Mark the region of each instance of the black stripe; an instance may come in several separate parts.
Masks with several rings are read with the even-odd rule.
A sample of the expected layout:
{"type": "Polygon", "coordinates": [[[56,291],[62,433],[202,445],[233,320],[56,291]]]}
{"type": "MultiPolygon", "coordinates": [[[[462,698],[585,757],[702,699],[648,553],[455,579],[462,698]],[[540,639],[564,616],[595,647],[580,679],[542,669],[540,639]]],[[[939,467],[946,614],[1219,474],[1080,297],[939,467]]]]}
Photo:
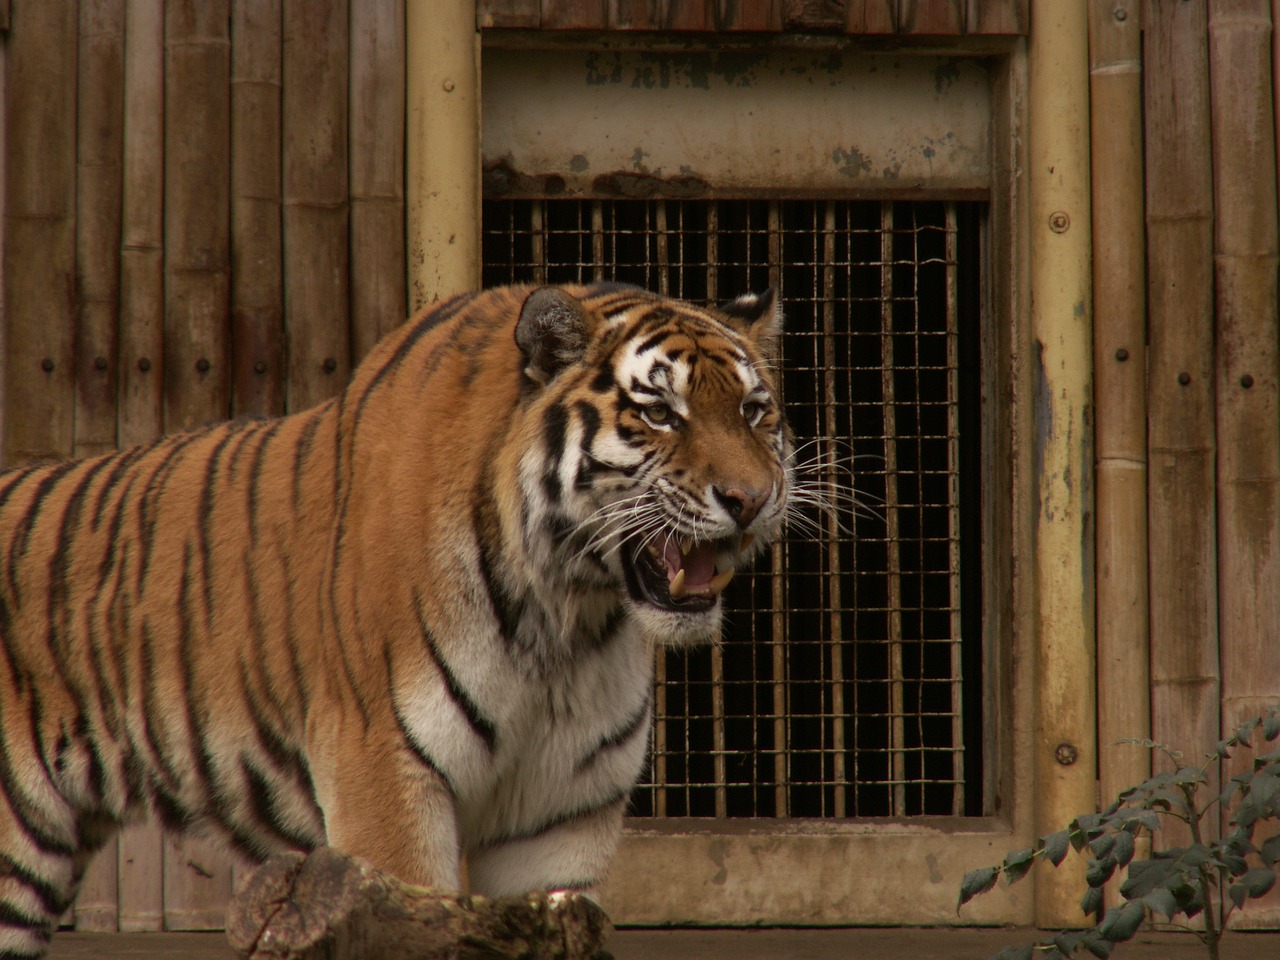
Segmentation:
{"type": "Polygon", "coordinates": [[[19,827],[27,838],[44,852],[68,856],[76,854],[79,846],[78,838],[73,835],[70,839],[55,836],[39,824],[37,814],[40,807],[31,801],[20,788],[9,757],[8,746],[4,732],[0,728],[0,789],[19,827]]]}
{"type": "Polygon", "coordinates": [[[575,774],[580,774],[587,768],[597,762],[602,755],[632,741],[643,729],[647,728],[650,712],[650,697],[646,696],[640,707],[620,728],[604,737],[575,764],[575,774]]]}
{"type": "MultiPolygon", "coordinates": [[[[456,800],[457,792],[450,779],[440,766],[417,739],[409,728],[393,695],[391,705],[394,717],[407,746],[422,765],[438,776],[452,798],[456,800]]],[[[389,649],[386,654],[389,688],[395,690],[389,649]]]]}
{"type": "Polygon", "coordinates": [[[295,510],[301,510],[302,502],[302,480],[305,474],[305,462],[309,457],[314,444],[315,436],[324,418],[324,414],[328,410],[327,406],[318,409],[311,414],[296,442],[292,475],[293,483],[293,502],[295,510]]]}
{"type": "Polygon", "coordinates": [[[562,487],[558,474],[560,462],[564,455],[569,421],[569,415],[566,408],[558,404],[553,404],[546,409],[543,416],[543,437],[546,448],[546,468],[542,477],[543,492],[551,504],[558,503],[561,497],[562,487]]]}
{"type": "Polygon", "coordinates": [[[496,545],[499,539],[498,524],[491,505],[486,506],[487,498],[482,494],[473,509],[473,526],[477,542],[477,558],[481,579],[503,639],[510,642],[515,640],[520,621],[523,615],[523,604],[510,596],[507,590],[497,579],[494,567],[495,558],[491,544],[496,545]]]}
{"type": "Polygon", "coordinates": [[[655,349],[671,336],[672,331],[668,329],[663,329],[651,334],[639,343],[633,350],[633,355],[638,357],[655,349]]]}
{"type": "Polygon", "coordinates": [[[174,438],[170,448],[144,483],[144,487],[138,511],[138,538],[142,552],[134,587],[135,595],[140,597],[145,591],[150,569],[150,564],[155,538],[159,502],[163,495],[169,479],[186,449],[202,435],[196,434],[186,434],[174,438]]]}
{"type": "MultiPolygon", "coordinates": [[[[318,838],[301,832],[285,820],[277,802],[275,786],[269,777],[249,762],[248,758],[242,758],[241,768],[248,789],[249,805],[257,822],[292,847],[300,850],[309,851],[318,846],[318,838]]],[[[273,850],[263,844],[263,851],[259,859],[265,859],[273,850]]]]}
{"type": "MultiPolygon", "coordinates": [[[[116,487],[127,475],[132,485],[132,476],[130,469],[148,448],[139,446],[132,448],[115,458],[115,465],[107,479],[98,493],[92,513],[91,528],[94,532],[99,531],[104,514],[103,508],[108,496],[114,491],[116,487]]],[[[115,515],[119,515],[120,505],[117,501],[115,515]]]]}
{"type": "Polygon", "coordinates": [[[483,841],[478,847],[482,850],[506,844],[537,839],[563,825],[597,815],[627,799],[632,789],[631,784],[614,791],[598,802],[583,805],[555,815],[535,827],[521,831],[515,831],[483,841]]]}
{"type": "Polygon", "coordinates": [[[153,755],[168,783],[176,790],[180,789],[182,779],[178,771],[173,768],[169,754],[169,743],[162,737],[167,731],[167,724],[159,708],[161,700],[157,687],[154,638],[149,620],[145,616],[141,625],[140,678],[143,700],[142,706],[143,732],[149,751],[153,755]]]}
{"type": "Polygon", "coordinates": [[[37,520],[44,501],[63,477],[72,470],[80,466],[81,461],[70,461],[60,464],[45,473],[35,491],[32,500],[27,506],[18,525],[10,547],[8,559],[9,567],[8,571],[10,590],[15,606],[21,606],[21,596],[18,583],[20,564],[26,553],[31,532],[37,520]]]}
{"type": "Polygon", "coordinates": [[[39,918],[32,917],[20,911],[10,903],[0,900],[0,927],[6,927],[25,930],[46,944],[51,939],[56,918],[51,916],[39,918]]]}
{"type": "Polygon", "coordinates": [[[0,478],[4,480],[4,485],[0,492],[0,507],[4,506],[25,480],[49,467],[49,463],[37,461],[5,472],[0,478]]]}
{"type": "Polygon", "coordinates": [[[425,335],[458,313],[475,298],[475,294],[461,294],[443,302],[420,318],[415,325],[403,338],[393,353],[371,379],[356,402],[354,420],[354,426],[358,428],[363,416],[365,406],[372,394],[386,378],[392,374],[405,360],[410,352],[425,335]]]}
{"type": "Polygon", "coordinates": [[[11,878],[34,894],[47,914],[58,917],[70,906],[74,899],[72,895],[37,875],[9,855],[0,852],[0,878],[11,878]]]}
{"type": "Polygon", "coordinates": [[[203,620],[207,638],[211,638],[213,633],[213,615],[215,608],[213,558],[213,532],[212,527],[216,504],[217,487],[221,460],[228,444],[235,434],[228,428],[221,439],[217,442],[206,464],[198,517],[198,547],[201,564],[201,576],[204,603],[203,620]]]}
{"type": "Polygon", "coordinates": [[[493,723],[484,715],[467,690],[463,687],[442,656],[423,614],[421,597],[415,589],[415,611],[425,647],[434,664],[444,679],[446,690],[455,704],[462,713],[475,734],[484,742],[490,753],[494,751],[496,743],[496,729],[493,723]]]}
{"type": "Polygon", "coordinates": [[[254,545],[258,539],[258,526],[259,494],[262,472],[267,459],[265,452],[268,446],[278,433],[283,424],[284,420],[275,420],[261,435],[261,439],[253,450],[248,493],[249,542],[254,545]]]}
{"type": "Polygon", "coordinates": [[[197,772],[214,808],[221,808],[222,804],[213,755],[208,747],[200,704],[196,692],[195,662],[193,652],[197,639],[195,635],[194,587],[192,574],[193,548],[189,541],[184,547],[178,599],[179,621],[178,650],[183,688],[182,701],[185,705],[189,732],[194,742],[197,772]]]}

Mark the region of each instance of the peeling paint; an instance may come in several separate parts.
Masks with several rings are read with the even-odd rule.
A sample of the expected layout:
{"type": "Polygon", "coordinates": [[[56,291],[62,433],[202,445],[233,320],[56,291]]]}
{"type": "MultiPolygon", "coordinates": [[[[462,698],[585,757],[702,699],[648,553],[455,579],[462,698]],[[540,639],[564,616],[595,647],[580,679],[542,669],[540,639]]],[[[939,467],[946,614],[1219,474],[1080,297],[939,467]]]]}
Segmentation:
{"type": "Polygon", "coordinates": [[[848,150],[838,147],[833,150],[831,155],[832,161],[843,176],[854,178],[871,170],[871,160],[867,157],[855,146],[851,146],[848,150]]]}
{"type": "Polygon", "coordinates": [[[728,849],[728,842],[719,838],[710,842],[707,853],[708,857],[717,868],[717,872],[707,881],[712,884],[721,886],[725,884],[728,876],[728,870],[725,862],[728,849]]]}

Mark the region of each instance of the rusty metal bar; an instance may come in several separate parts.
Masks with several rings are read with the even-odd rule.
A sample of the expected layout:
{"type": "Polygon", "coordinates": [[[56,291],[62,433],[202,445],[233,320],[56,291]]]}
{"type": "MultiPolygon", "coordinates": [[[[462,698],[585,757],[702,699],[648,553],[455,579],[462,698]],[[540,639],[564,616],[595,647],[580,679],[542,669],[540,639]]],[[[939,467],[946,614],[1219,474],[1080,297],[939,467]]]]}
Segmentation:
{"type": "Polygon", "coordinates": [[[888,746],[890,757],[891,815],[903,815],[906,809],[905,786],[905,745],[903,673],[901,581],[902,574],[899,539],[898,495],[895,481],[897,475],[893,324],[893,257],[894,205],[884,202],[881,206],[880,250],[881,308],[881,397],[886,481],[885,496],[888,608],[887,612],[889,655],[890,742],[888,746]]]}
{"type": "MultiPolygon", "coordinates": [[[[786,649],[787,632],[785,566],[785,542],[777,542],[772,548],[772,607],[773,615],[772,662],[774,737],[775,816],[786,817],[790,811],[790,799],[787,742],[788,729],[786,649]]],[[[768,268],[770,285],[782,295],[782,243],[780,202],[775,201],[768,204],[768,268]]]]}
{"type": "MultiPolygon", "coordinates": [[[[846,768],[844,718],[843,633],[843,606],[841,597],[840,518],[834,511],[826,512],[828,600],[829,631],[827,639],[830,659],[830,710],[833,793],[833,816],[846,816],[846,768]]],[[[834,488],[837,457],[837,405],[836,370],[839,365],[836,340],[835,241],[836,214],[834,202],[825,202],[823,210],[822,245],[822,312],[824,368],[823,373],[823,409],[825,450],[824,481],[828,488],[834,488]]]]}
{"type": "Polygon", "coordinates": [[[945,208],[945,267],[948,490],[950,633],[951,664],[952,758],[953,791],[952,812],[960,816],[964,811],[964,775],[965,753],[963,723],[963,685],[957,681],[963,676],[962,651],[962,620],[960,468],[959,339],[958,250],[958,228],[956,204],[948,203],[945,208]]]}

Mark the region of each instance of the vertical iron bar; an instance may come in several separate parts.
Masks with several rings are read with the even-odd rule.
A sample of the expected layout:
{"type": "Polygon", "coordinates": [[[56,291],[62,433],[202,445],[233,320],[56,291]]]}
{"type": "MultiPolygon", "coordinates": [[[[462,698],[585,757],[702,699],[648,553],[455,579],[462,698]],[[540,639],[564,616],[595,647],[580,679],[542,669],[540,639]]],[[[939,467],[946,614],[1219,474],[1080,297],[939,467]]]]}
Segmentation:
{"type": "Polygon", "coordinates": [[[959,376],[958,363],[959,350],[958,267],[958,223],[956,203],[950,202],[945,205],[946,232],[945,275],[947,319],[947,401],[948,417],[949,545],[951,684],[953,786],[952,815],[962,815],[964,811],[964,758],[963,701],[964,691],[962,657],[960,506],[959,486],[960,480],[959,376]]]}
{"type": "Polygon", "coordinates": [[[901,564],[899,538],[893,326],[893,245],[894,211],[892,201],[881,204],[881,338],[882,406],[885,460],[885,511],[887,530],[887,573],[890,704],[890,755],[891,815],[898,816],[905,814],[905,735],[903,709],[903,672],[901,586],[901,564]]]}
{"type": "Polygon", "coordinates": [[[591,202],[592,268],[592,278],[594,282],[600,282],[606,279],[605,268],[605,239],[602,201],[597,199],[591,202]]]}
{"type": "MultiPolygon", "coordinates": [[[[831,693],[830,702],[833,764],[832,773],[834,787],[832,815],[843,818],[846,814],[843,646],[843,624],[841,587],[840,520],[833,510],[826,514],[830,672],[831,693]]],[[[833,490],[835,481],[837,418],[835,300],[835,203],[827,200],[824,211],[822,261],[823,372],[823,403],[825,446],[824,485],[833,490]]]]}
{"type": "Polygon", "coordinates": [[[546,239],[545,206],[546,201],[542,200],[531,200],[530,219],[533,278],[535,285],[546,285],[546,239]]]}
{"type": "MultiPolygon", "coordinates": [[[[712,717],[713,728],[715,816],[721,818],[727,817],[727,792],[723,652],[720,644],[714,644],[711,649],[712,717]]],[[[707,299],[711,304],[718,300],[718,210],[717,201],[710,200],[707,207],[706,260],[706,283],[707,299]]]]}
{"type": "MultiPolygon", "coordinates": [[[[787,672],[786,651],[787,636],[784,543],[775,543],[772,549],[772,603],[773,617],[772,662],[774,737],[775,817],[789,817],[789,805],[788,722],[786,676],[787,672]]],[[[775,200],[768,203],[768,267],[770,284],[782,297],[782,246],[780,202],[775,200]]]]}

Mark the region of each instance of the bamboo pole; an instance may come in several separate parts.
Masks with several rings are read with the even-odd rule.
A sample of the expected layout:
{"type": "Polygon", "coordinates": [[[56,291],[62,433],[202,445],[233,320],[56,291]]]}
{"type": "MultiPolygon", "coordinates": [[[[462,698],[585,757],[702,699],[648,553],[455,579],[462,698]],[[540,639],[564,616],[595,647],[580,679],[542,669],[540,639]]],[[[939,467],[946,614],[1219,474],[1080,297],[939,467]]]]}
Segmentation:
{"type": "MultiPolygon", "coordinates": [[[[1147,161],[1146,174],[1148,299],[1148,487],[1152,737],[1194,756],[1211,748],[1219,732],[1219,684],[1214,493],[1214,445],[1212,209],[1206,9],[1204,0],[1149,0],[1144,15],[1144,127],[1147,161]]],[[[1155,839],[1166,847],[1186,842],[1187,834],[1172,824],[1155,839]]]]}
{"type": "MultiPolygon", "coordinates": [[[[168,432],[227,417],[229,410],[229,319],[230,101],[229,0],[170,0],[165,5],[164,273],[165,291],[164,348],[164,426],[168,432]]],[[[219,929],[231,887],[231,872],[221,848],[209,841],[185,837],[165,839],[163,880],[165,929],[219,929]]]]}
{"type": "Polygon", "coordinates": [[[1136,1],[1092,0],[1090,7],[1091,162],[1093,249],[1107,253],[1093,259],[1097,556],[1098,729],[1100,798],[1105,804],[1125,788],[1149,777],[1151,763],[1146,752],[1107,746],[1121,738],[1150,736],[1150,704],[1147,584],[1145,321],[1145,249],[1142,150],[1141,24],[1136,1]]]}
{"type": "Polygon", "coordinates": [[[282,51],[281,0],[243,0],[232,7],[231,36],[231,243],[232,407],[236,414],[278,415],[284,412],[284,352],[281,155],[281,97],[282,51]]]}
{"type": "Polygon", "coordinates": [[[346,383],[350,368],[348,125],[348,45],[349,13],[347,0],[286,0],[284,11],[283,153],[285,330],[289,362],[286,405],[290,411],[304,409],[332,396],[346,383]]]}
{"type": "Polygon", "coordinates": [[[77,310],[75,372],[76,389],[74,454],[87,456],[116,448],[117,313],[119,306],[119,240],[121,225],[121,192],[123,96],[124,0],[82,0],[79,10],[77,172],[77,310]]]}
{"type": "Polygon", "coordinates": [[[410,312],[416,312],[432,302],[458,292],[477,289],[480,283],[480,241],[479,42],[473,0],[406,0],[406,197],[408,236],[408,279],[410,312]]]}
{"type": "Polygon", "coordinates": [[[227,346],[229,302],[229,120],[230,111],[229,0],[176,0],[166,4],[164,245],[165,249],[165,428],[169,431],[187,428],[227,416],[229,409],[227,346]]]}
{"type": "MultiPolygon", "coordinates": [[[[121,196],[124,30],[124,0],[82,0],[79,9],[76,209],[77,221],[75,368],[74,455],[81,456],[111,451],[116,447],[117,315],[119,304],[119,240],[121,225],[121,196]]],[[[78,930],[115,931],[118,927],[118,843],[114,837],[91,863],[82,882],[75,909],[75,925],[78,930]]]]}
{"type": "Polygon", "coordinates": [[[72,367],[74,333],[76,87],[77,4],[68,0],[23,4],[13,10],[7,45],[7,132],[5,290],[7,322],[6,387],[8,392],[5,459],[10,465],[30,458],[66,456],[72,452],[74,403],[72,367]]]}
{"type": "MultiPolygon", "coordinates": [[[[1214,277],[1215,281],[1218,577],[1222,718],[1224,732],[1280,699],[1280,659],[1276,655],[1276,641],[1280,634],[1280,426],[1277,295],[1278,240],[1275,171],[1276,165],[1271,63],[1272,26],[1269,0],[1212,0],[1209,9],[1209,44],[1214,190],[1214,277]]],[[[1239,917],[1248,926],[1274,926],[1280,918],[1280,902],[1271,896],[1239,917]]],[[[1244,755],[1226,764],[1224,776],[1252,770],[1250,758],[1244,755]]]]}
{"type": "Polygon", "coordinates": [[[351,128],[350,132],[351,206],[351,276],[353,361],[363,358],[376,341],[402,322],[407,314],[404,229],[405,31],[405,0],[361,0],[351,6],[351,128]]]}
{"type": "Polygon", "coordinates": [[[163,288],[164,52],[164,0],[126,0],[125,22],[123,189],[121,240],[121,315],[128,320],[119,325],[120,381],[118,440],[124,446],[156,437],[161,428],[164,299],[163,288]]]}
{"type": "MultiPolygon", "coordinates": [[[[1035,524],[1036,681],[1034,763],[1037,831],[1045,834],[1095,805],[1094,623],[1092,502],[1089,475],[1092,470],[1090,256],[1087,10],[1075,0],[1033,0],[1029,49],[1029,159],[1031,329],[1037,352],[1034,449],[1038,461],[1039,511],[1035,524]]],[[[1036,879],[1035,920],[1041,926],[1077,925],[1082,919],[1077,902],[1083,871],[1082,859],[1036,879]]]]}
{"type": "MultiPolygon", "coordinates": [[[[163,267],[163,236],[164,0],[125,0],[125,37],[120,308],[118,438],[122,446],[142,442],[160,434],[162,419],[163,326],[164,314],[163,267]]],[[[151,931],[163,929],[163,835],[158,825],[149,822],[126,826],[118,837],[118,920],[121,931],[151,931]]]]}

